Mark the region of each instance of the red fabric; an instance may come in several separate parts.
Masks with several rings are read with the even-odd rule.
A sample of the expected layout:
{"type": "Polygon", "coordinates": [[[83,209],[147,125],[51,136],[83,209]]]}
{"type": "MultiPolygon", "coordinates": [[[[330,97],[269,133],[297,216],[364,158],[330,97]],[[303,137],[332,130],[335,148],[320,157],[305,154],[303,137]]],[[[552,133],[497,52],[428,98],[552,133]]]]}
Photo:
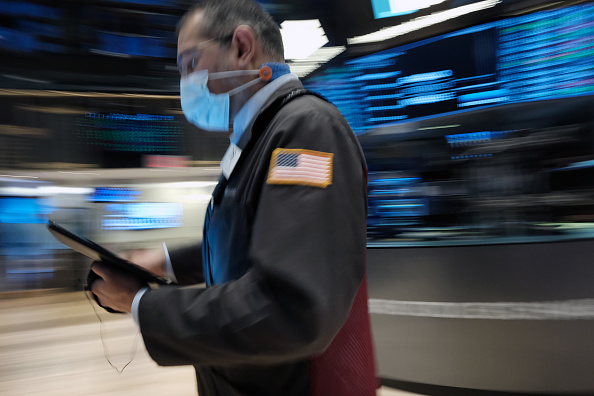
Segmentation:
{"type": "Polygon", "coordinates": [[[367,279],[365,275],[355,299],[347,320],[327,350],[322,354],[312,359],[310,365],[311,396],[375,396],[379,384],[376,377],[375,362],[368,305],[367,279]]]}

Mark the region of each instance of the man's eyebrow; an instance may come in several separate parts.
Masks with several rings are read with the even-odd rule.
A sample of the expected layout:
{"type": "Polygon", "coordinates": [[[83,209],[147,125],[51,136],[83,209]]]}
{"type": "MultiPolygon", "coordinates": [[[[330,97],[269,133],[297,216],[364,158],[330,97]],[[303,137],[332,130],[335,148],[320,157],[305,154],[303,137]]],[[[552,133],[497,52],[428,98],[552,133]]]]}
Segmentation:
{"type": "Polygon", "coordinates": [[[196,50],[195,48],[189,48],[191,49],[187,49],[183,51],[177,55],[177,59],[181,58],[182,56],[187,54],[196,50]]]}

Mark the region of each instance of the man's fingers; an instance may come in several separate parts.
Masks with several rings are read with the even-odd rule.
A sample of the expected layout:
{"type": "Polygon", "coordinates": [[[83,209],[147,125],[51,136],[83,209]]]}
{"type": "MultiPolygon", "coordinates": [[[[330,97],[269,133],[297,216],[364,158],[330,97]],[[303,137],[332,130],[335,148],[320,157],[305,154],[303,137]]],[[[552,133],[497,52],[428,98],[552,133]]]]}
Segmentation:
{"type": "Polygon", "coordinates": [[[103,263],[99,262],[95,262],[91,265],[91,269],[97,278],[91,282],[90,289],[98,301],[101,306],[122,312],[130,312],[133,300],[136,294],[145,284],[136,278],[114,269],[103,263]]]}
{"type": "Polygon", "coordinates": [[[103,279],[108,279],[111,274],[111,272],[108,267],[103,264],[100,262],[95,261],[91,266],[91,270],[97,274],[97,275],[103,279]]]}
{"type": "Polygon", "coordinates": [[[97,279],[92,283],[91,288],[91,293],[93,293],[98,303],[103,306],[105,304],[101,301],[101,297],[105,294],[103,293],[103,289],[105,286],[105,281],[102,279],[97,279]]]}
{"type": "Polygon", "coordinates": [[[98,279],[94,281],[91,286],[91,292],[96,295],[98,296],[103,294],[102,291],[105,285],[105,281],[101,279],[98,279]]]}

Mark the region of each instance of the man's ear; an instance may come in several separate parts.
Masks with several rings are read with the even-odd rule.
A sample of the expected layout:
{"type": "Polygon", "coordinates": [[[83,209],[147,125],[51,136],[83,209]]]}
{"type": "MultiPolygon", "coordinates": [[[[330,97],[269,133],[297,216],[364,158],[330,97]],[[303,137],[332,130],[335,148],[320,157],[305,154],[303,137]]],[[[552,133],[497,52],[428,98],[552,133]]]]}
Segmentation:
{"type": "Polygon", "coordinates": [[[236,52],[238,67],[241,69],[249,69],[254,67],[253,64],[256,58],[257,50],[257,42],[255,33],[252,28],[246,25],[241,25],[236,28],[233,39],[236,46],[236,52]]]}

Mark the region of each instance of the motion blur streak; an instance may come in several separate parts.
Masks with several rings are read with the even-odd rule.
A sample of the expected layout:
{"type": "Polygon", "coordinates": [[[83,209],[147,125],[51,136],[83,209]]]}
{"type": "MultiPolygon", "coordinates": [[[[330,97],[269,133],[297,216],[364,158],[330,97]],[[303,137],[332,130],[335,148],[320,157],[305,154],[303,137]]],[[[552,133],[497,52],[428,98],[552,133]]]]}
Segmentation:
{"type": "MultiPolygon", "coordinates": [[[[195,374],[193,367],[159,367],[150,359],[141,341],[133,361],[120,376],[107,362],[100,338],[99,323],[91,307],[82,292],[49,294],[39,297],[0,299],[0,390],[0,396],[159,396],[165,395],[196,396],[195,374]]],[[[100,311],[103,322],[103,336],[112,362],[120,369],[129,359],[130,349],[138,332],[135,324],[129,316],[111,315],[100,311]]],[[[413,393],[389,390],[382,388],[377,396],[405,396],[413,393]]]]}
{"type": "MultiPolygon", "coordinates": [[[[181,396],[196,396],[194,373],[192,367],[159,368],[148,356],[141,342],[134,360],[120,376],[106,362],[99,334],[99,323],[83,294],[79,292],[31,298],[0,300],[0,395],[15,396],[51,396],[108,395],[112,396],[157,395],[173,394],[181,396]]],[[[113,363],[120,368],[126,363],[137,331],[136,326],[129,316],[116,316],[100,313],[105,321],[103,335],[113,363]]]]}

